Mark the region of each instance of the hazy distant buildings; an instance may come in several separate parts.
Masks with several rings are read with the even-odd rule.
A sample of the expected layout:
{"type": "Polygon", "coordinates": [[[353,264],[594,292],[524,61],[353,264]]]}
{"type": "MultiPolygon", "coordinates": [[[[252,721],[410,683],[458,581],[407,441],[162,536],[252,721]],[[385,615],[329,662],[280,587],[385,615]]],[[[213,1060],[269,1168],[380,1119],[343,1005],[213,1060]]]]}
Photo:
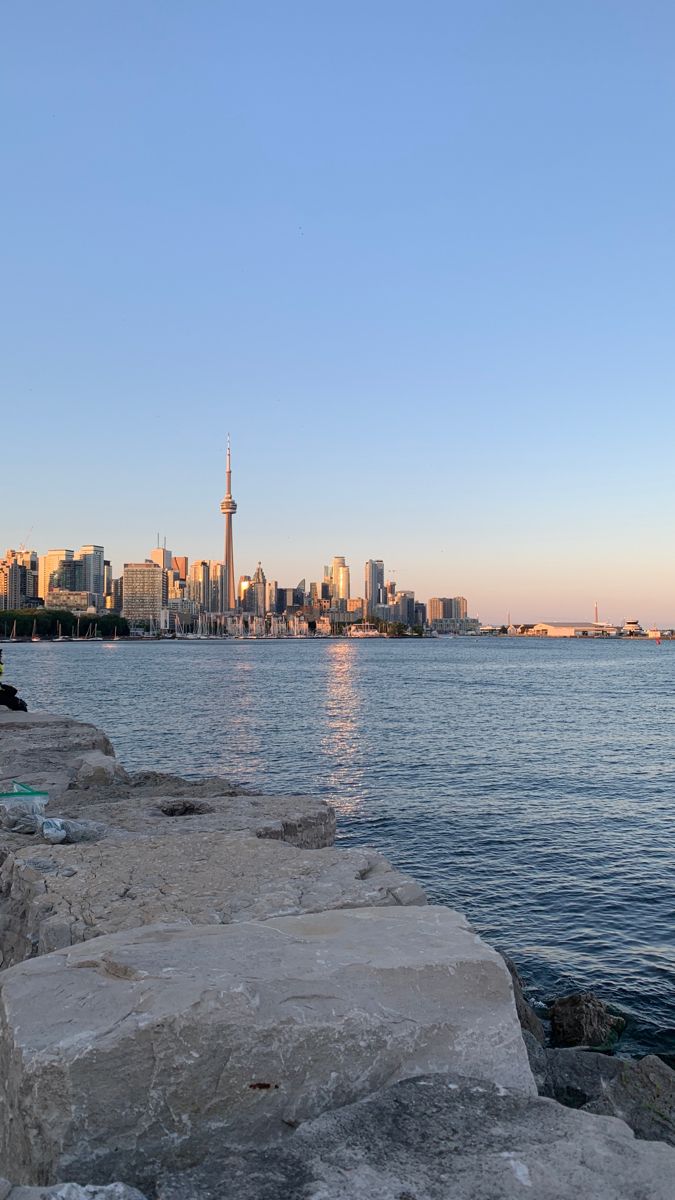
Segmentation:
{"type": "Polygon", "coordinates": [[[140,563],[125,563],[123,573],[123,604],[122,615],[131,623],[146,623],[152,621],[159,623],[163,607],[165,607],[166,573],[159,565],[150,561],[140,563]]]}

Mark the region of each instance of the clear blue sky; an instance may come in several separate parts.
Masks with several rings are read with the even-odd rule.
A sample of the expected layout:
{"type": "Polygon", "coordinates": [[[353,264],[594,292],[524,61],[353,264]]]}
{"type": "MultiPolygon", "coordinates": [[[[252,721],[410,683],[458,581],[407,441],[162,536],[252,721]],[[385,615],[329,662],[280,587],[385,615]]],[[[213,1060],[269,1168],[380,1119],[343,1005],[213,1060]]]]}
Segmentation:
{"type": "Polygon", "coordinates": [[[2,471],[0,551],[27,538],[38,550],[103,541],[117,571],[149,550],[159,529],[175,553],[221,558],[225,432],[233,437],[236,574],[262,566],[283,585],[316,577],[333,554],[346,554],[359,592],[364,558],[378,557],[421,596],[463,593],[482,619],[590,617],[596,597],[604,616],[675,624],[675,572],[671,547],[674,502],[675,10],[671,3],[618,0],[306,3],[7,1],[0,15],[0,105],[3,116],[0,359],[2,471]]]}

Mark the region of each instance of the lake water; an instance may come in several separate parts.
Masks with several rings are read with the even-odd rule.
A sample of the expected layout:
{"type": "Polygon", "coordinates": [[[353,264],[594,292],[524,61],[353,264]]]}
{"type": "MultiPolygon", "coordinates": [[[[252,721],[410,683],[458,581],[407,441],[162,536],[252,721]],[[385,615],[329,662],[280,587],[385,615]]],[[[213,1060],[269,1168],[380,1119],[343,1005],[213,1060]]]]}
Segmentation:
{"type": "Polygon", "coordinates": [[[511,952],[536,997],[592,988],[628,1015],[624,1050],[675,1054],[675,643],[460,638],[428,640],[196,642],[7,645],[5,681],[16,684],[31,708],[57,711],[96,723],[109,732],[122,762],[131,769],[151,767],[189,775],[221,773],[246,786],[279,793],[316,793],[337,805],[342,842],[371,844],[424,884],[433,899],[460,908],[490,940],[511,952]]]}

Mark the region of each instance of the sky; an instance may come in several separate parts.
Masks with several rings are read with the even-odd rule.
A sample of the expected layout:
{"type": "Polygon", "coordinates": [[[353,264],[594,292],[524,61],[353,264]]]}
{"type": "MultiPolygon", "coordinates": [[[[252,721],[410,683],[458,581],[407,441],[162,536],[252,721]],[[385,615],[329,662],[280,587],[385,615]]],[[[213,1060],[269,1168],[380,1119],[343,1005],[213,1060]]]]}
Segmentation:
{"type": "Polygon", "coordinates": [[[225,444],[232,436],[236,576],[262,567],[283,586],[321,577],[324,563],[343,553],[352,567],[352,594],[361,594],[364,559],[384,558],[386,574],[420,597],[463,594],[482,621],[590,619],[597,599],[601,618],[675,625],[675,566],[670,548],[674,513],[675,7],[662,1],[528,0],[279,2],[6,0],[0,11],[0,214],[0,551],[24,542],[38,550],[102,543],[117,575],[124,561],[143,559],[161,535],[175,554],[222,559],[225,444]]]}

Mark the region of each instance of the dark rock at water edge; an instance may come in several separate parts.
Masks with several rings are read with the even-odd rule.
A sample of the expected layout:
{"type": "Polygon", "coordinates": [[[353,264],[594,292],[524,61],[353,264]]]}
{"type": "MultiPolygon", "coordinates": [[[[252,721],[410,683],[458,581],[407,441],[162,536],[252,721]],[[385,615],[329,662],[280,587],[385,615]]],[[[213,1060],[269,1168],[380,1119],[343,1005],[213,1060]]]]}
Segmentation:
{"type": "Polygon", "coordinates": [[[618,1117],[629,1125],[639,1139],[666,1141],[675,1146],[675,1072],[657,1056],[649,1055],[641,1059],[622,1059],[606,1054],[577,1049],[548,1049],[537,1042],[531,1034],[523,1032],[531,1067],[539,1093],[563,1104],[595,1114],[618,1117]]]}
{"type": "Polygon", "coordinates": [[[532,1006],[525,998],[523,984],[514,962],[507,954],[500,950],[499,951],[511,975],[518,1018],[523,1030],[531,1034],[541,1045],[545,1044],[546,1038],[544,1025],[532,1006]]]}
{"type": "Polygon", "coordinates": [[[578,993],[554,1000],[550,1008],[551,1038],[554,1046],[565,1047],[584,1046],[598,1050],[611,1048],[618,1039],[626,1024],[624,1017],[612,1014],[606,1004],[592,993],[578,993]]]}

